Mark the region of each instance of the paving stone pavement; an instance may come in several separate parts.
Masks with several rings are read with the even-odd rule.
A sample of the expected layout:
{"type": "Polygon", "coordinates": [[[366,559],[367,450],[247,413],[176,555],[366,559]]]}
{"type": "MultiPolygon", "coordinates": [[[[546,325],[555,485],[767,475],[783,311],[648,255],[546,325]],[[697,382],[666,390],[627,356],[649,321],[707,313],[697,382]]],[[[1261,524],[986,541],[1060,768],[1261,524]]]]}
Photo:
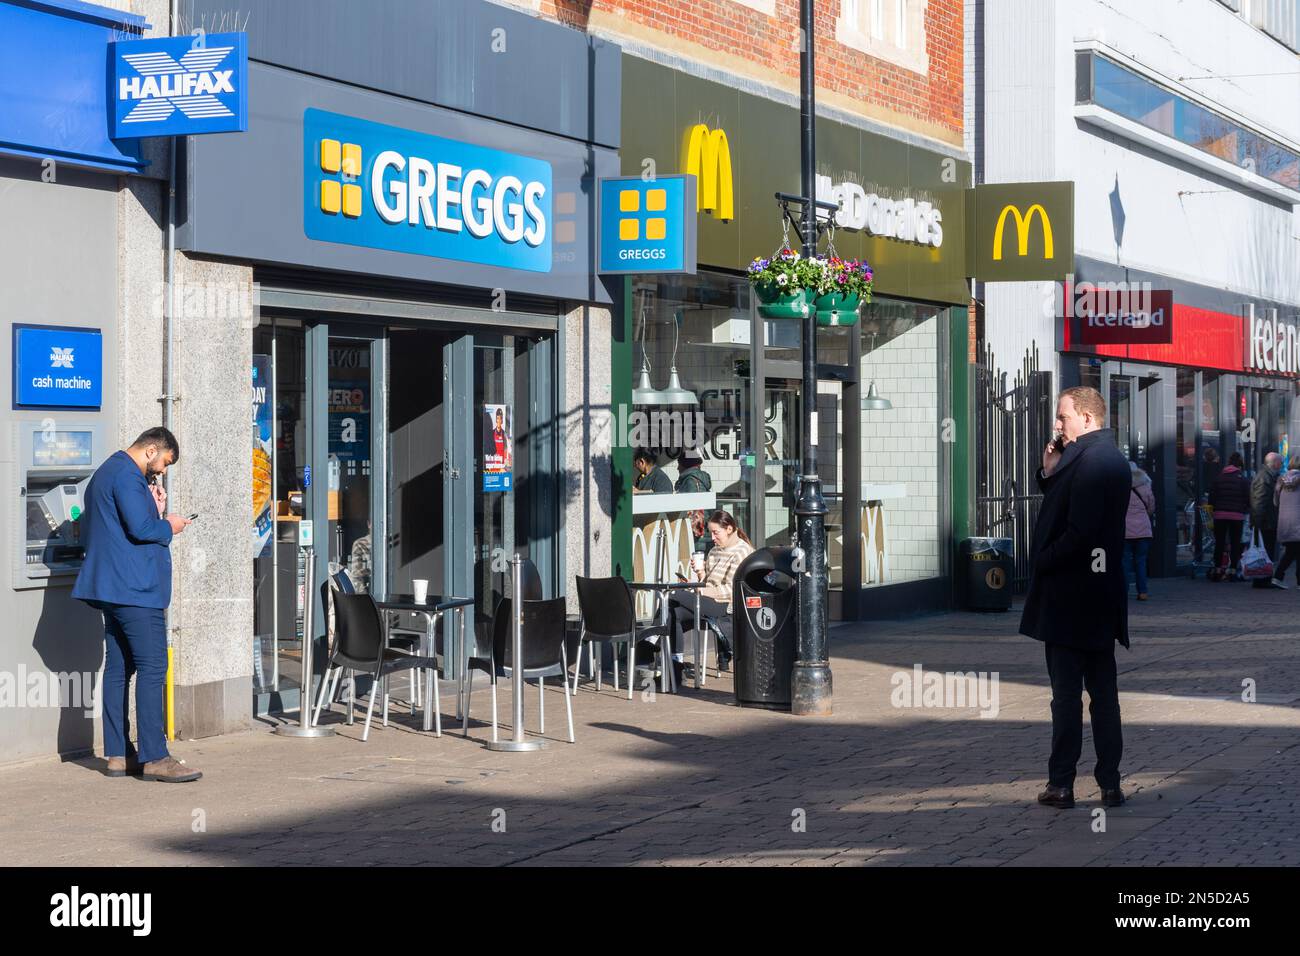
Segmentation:
{"type": "MultiPolygon", "coordinates": [[[[480,682],[468,741],[453,720],[454,696],[444,684],[444,738],[434,739],[401,707],[362,744],[360,722],[325,740],[294,740],[257,731],[174,744],[173,751],[206,772],[199,783],[168,786],[100,775],[101,760],[47,761],[0,768],[0,863],[11,865],[676,865],[907,866],[911,865],[1300,865],[1300,593],[1182,580],[1154,582],[1152,602],[1131,606],[1132,652],[1119,651],[1128,805],[1102,812],[1091,776],[1091,740],[1086,728],[1074,811],[1051,811],[1032,802],[1043,783],[1051,727],[1042,646],[1015,634],[1019,614],[955,613],[832,627],[835,716],[820,720],[734,707],[730,675],[676,696],[627,697],[583,683],[574,702],[577,745],[564,740],[564,706],[558,685],[547,689],[547,750],[529,755],[486,751],[488,701],[480,682]],[[997,716],[981,717],[976,707],[894,707],[895,673],[910,674],[917,663],[927,671],[998,672],[997,716]],[[1256,701],[1243,702],[1243,683],[1252,681],[1256,701]]],[[[537,692],[529,689],[527,727],[537,727],[537,692]]],[[[507,684],[502,686],[501,713],[507,715],[507,684]]]]}

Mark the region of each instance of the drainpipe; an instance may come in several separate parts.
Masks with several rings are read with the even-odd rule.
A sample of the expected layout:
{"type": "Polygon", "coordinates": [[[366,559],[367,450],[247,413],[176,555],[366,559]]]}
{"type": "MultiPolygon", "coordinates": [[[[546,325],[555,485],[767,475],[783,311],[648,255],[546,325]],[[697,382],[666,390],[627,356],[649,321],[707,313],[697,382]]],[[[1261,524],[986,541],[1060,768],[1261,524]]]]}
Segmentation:
{"type": "MultiPolygon", "coordinates": [[[[166,304],[164,318],[164,375],[162,401],[165,427],[170,431],[174,429],[174,405],[176,398],[174,387],[174,323],[175,301],[174,273],[175,237],[175,185],[177,165],[177,137],[173,136],[169,138],[169,164],[167,184],[166,211],[167,232],[165,266],[166,304]]],[[[165,697],[166,713],[165,728],[167,740],[175,740],[174,674],[173,636],[175,628],[169,608],[165,613],[165,629],[167,645],[167,669],[165,681],[165,697]]],[[[169,0],[169,35],[175,35],[178,21],[178,0],[169,0]]],[[[170,502],[171,481],[169,476],[164,476],[164,486],[170,502]]]]}

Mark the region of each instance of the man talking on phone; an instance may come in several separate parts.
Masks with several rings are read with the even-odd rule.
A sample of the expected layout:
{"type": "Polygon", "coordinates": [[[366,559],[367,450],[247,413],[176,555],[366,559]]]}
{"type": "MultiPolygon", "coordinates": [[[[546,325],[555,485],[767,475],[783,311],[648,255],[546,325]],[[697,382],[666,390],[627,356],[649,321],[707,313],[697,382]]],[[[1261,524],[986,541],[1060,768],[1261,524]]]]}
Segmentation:
{"type": "Polygon", "coordinates": [[[1127,591],[1122,562],[1131,481],[1129,464],[1117,447],[1113,430],[1104,427],[1107,405],[1098,390],[1082,386],[1065,389],[1059,397],[1055,422],[1057,435],[1043,452],[1038,482],[1044,494],[1031,548],[1031,579],[1019,631],[1044,643],[1051,690],[1052,744],[1047,788],[1037,797],[1041,804],[1063,809],[1074,807],[1073,785],[1082,746],[1082,692],[1085,686],[1090,697],[1090,715],[1097,760],[1094,772],[1103,806],[1112,807],[1123,804],[1119,767],[1123,749],[1114,643],[1129,646],[1127,627],[1127,591]]]}
{"type": "Polygon", "coordinates": [[[186,783],[202,776],[168,754],[163,723],[163,700],[167,658],[164,612],[171,598],[170,541],[190,524],[191,519],[165,512],[166,496],[160,479],[179,458],[178,442],[169,430],[159,427],[144,431],[129,448],[111,455],[96,471],[86,486],[81,526],[86,555],[72,594],[103,613],[106,649],[102,689],[104,742],[108,776],[142,775],[143,779],[186,783]],[[138,744],[135,753],[130,752],[129,681],[135,673],[138,744]]]}

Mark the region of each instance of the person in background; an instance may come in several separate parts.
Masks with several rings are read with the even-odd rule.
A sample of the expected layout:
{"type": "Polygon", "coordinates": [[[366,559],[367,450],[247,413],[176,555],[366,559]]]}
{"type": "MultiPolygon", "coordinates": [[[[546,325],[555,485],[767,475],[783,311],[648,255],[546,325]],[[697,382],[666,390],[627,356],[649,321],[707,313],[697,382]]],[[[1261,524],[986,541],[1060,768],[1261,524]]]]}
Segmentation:
{"type": "Polygon", "coordinates": [[[170,602],[172,583],[171,540],[192,522],[176,514],[164,515],[166,494],[159,481],[179,458],[178,441],[169,430],[159,427],[144,431],[128,449],[116,452],[100,465],[87,484],[81,524],[86,554],[71,595],[103,613],[106,650],[102,689],[103,727],[107,777],[140,774],[144,780],[187,783],[203,775],[169,755],[164,729],[164,682],[167,669],[167,645],[163,615],[170,602]],[[131,674],[135,674],[138,745],[132,753],[128,707],[131,674]]]}
{"type": "Polygon", "coordinates": [[[1283,589],[1287,588],[1284,581],[1285,572],[1294,563],[1296,567],[1297,587],[1300,587],[1300,452],[1291,456],[1288,470],[1277,479],[1274,495],[1277,513],[1277,539],[1284,549],[1274,573],[1273,586],[1283,589]]]}
{"type": "MultiPolygon", "coordinates": [[[[729,512],[718,510],[709,515],[707,526],[714,545],[702,559],[697,556],[690,570],[690,580],[704,581],[704,587],[700,589],[700,612],[702,617],[718,624],[723,633],[718,639],[717,657],[719,670],[729,670],[733,654],[731,638],[732,586],[736,571],[742,561],[754,551],[753,545],[729,512]]],[[[672,650],[679,649],[684,632],[694,629],[695,596],[689,593],[673,593],[669,603],[672,650]]],[[[675,672],[679,683],[682,675],[681,654],[676,652],[673,656],[675,672]]]]}
{"type": "Polygon", "coordinates": [[[674,492],[679,493],[701,493],[711,490],[711,477],[702,469],[703,459],[697,449],[685,449],[678,454],[677,463],[679,476],[674,485],[674,492]]]}
{"type": "Polygon", "coordinates": [[[1211,488],[1209,501],[1214,513],[1215,545],[1211,580],[1242,580],[1238,566],[1244,548],[1243,535],[1243,523],[1251,508],[1251,485],[1243,473],[1244,461],[1240,453],[1233,452],[1211,488]],[[1230,556],[1230,563],[1223,569],[1225,550],[1230,556]]]}
{"type": "Polygon", "coordinates": [[[1203,453],[1203,487],[1207,489],[1212,488],[1222,470],[1223,466],[1219,454],[1215,448],[1206,446],[1203,453]]]}
{"type": "MultiPolygon", "coordinates": [[[[1251,483],[1251,525],[1258,534],[1259,541],[1274,563],[1278,561],[1277,542],[1278,509],[1275,500],[1275,487],[1280,473],[1283,469],[1282,455],[1271,451],[1264,458],[1263,466],[1251,483]]],[[[1267,588],[1271,581],[1257,580],[1252,583],[1255,588],[1267,588]]]]}
{"type": "Polygon", "coordinates": [[[368,593],[370,585],[373,566],[372,561],[372,537],[371,522],[367,519],[367,530],[366,534],[356,539],[353,544],[350,553],[347,571],[356,593],[368,593]]]}
{"type": "Polygon", "coordinates": [[[1135,463],[1129,462],[1132,483],[1127,507],[1124,561],[1126,587],[1131,574],[1134,578],[1138,601],[1149,600],[1147,570],[1147,559],[1153,535],[1152,521],[1156,508],[1150,477],[1135,463]]]}
{"type": "Polygon", "coordinates": [[[633,487],[633,493],[646,493],[665,494],[672,493],[673,487],[671,480],[656,464],[657,458],[655,453],[646,448],[638,448],[634,454],[633,463],[638,475],[633,487]]]}

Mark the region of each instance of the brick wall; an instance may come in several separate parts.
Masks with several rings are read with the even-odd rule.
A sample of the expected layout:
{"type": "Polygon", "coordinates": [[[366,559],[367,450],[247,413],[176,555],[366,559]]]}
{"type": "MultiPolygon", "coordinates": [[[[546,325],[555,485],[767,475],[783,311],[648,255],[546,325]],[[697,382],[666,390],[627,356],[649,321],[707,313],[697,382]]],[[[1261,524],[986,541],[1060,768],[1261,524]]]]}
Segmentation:
{"type": "MultiPolygon", "coordinates": [[[[798,91],[798,0],[772,0],[773,15],[761,9],[770,4],[730,0],[504,0],[516,6],[631,47],[646,47],[678,56],[790,92],[798,91]]],[[[836,38],[844,0],[822,0],[817,4],[816,41],[819,104],[869,117],[962,147],[963,141],[964,0],[926,0],[924,17],[927,72],[921,73],[840,43],[836,38]]]]}

